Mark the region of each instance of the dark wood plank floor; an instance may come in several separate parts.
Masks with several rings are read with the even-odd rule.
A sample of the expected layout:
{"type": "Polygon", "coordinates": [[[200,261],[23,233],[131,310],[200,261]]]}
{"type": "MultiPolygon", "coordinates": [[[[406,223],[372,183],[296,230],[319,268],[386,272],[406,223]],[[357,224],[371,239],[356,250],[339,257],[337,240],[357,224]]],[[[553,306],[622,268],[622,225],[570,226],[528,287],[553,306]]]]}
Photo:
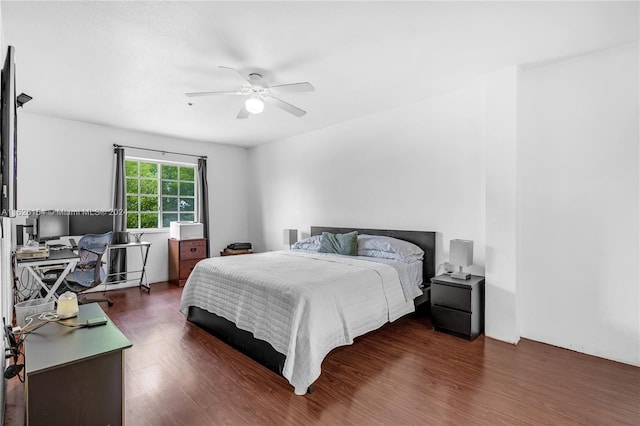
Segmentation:
{"type": "MultiPolygon", "coordinates": [[[[449,335],[431,331],[428,315],[413,314],[359,339],[353,345],[336,349],[325,360],[313,395],[297,396],[286,381],[188,322],[178,310],[181,289],[165,283],[153,284],[150,295],[135,288],[109,292],[116,305],[103,308],[134,345],[126,351],[126,425],[316,425],[350,424],[377,425],[429,424],[482,425],[550,424],[557,425],[640,425],[640,368],[622,364],[526,340],[515,346],[481,336],[472,343],[449,335]]],[[[24,421],[23,385],[15,378],[7,385],[5,426],[22,425],[24,421]]]]}

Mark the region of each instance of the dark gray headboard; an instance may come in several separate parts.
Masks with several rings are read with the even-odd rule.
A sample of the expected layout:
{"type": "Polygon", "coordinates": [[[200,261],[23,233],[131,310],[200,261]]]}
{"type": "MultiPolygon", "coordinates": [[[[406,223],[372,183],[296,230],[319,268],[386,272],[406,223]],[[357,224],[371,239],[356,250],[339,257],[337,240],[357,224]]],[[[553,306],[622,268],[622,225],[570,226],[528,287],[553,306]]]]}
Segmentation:
{"type": "Polygon", "coordinates": [[[407,241],[417,245],[423,250],[425,254],[423,264],[423,281],[425,286],[430,286],[430,280],[435,274],[436,264],[435,266],[436,244],[436,232],[418,231],[390,230],[351,228],[325,227],[311,226],[311,236],[320,235],[324,232],[339,233],[344,233],[356,231],[360,234],[378,235],[391,237],[407,241]]]}

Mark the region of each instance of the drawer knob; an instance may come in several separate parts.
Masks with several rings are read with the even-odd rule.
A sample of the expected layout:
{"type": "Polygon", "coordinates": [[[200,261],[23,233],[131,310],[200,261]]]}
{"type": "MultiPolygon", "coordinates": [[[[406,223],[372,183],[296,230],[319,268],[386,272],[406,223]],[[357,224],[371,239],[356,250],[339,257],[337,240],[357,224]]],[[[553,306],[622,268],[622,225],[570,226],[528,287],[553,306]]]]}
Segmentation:
{"type": "Polygon", "coordinates": [[[189,250],[192,252],[198,251],[197,250],[197,248],[193,247],[189,250]]]}

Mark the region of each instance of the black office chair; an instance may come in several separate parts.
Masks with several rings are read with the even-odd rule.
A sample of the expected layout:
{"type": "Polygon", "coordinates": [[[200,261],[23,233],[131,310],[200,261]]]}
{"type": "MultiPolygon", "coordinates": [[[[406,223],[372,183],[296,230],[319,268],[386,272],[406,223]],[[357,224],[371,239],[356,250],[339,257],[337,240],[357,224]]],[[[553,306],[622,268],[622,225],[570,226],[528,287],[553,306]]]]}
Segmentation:
{"type": "Polygon", "coordinates": [[[77,294],[79,304],[83,304],[97,302],[107,302],[109,307],[113,305],[113,301],[107,297],[89,299],[82,293],[105,282],[106,275],[102,265],[102,257],[112,239],[113,232],[108,232],[100,235],[90,234],[85,235],[78,241],[78,254],[80,259],[74,270],[65,277],[64,283],[67,289],[77,294]]]}

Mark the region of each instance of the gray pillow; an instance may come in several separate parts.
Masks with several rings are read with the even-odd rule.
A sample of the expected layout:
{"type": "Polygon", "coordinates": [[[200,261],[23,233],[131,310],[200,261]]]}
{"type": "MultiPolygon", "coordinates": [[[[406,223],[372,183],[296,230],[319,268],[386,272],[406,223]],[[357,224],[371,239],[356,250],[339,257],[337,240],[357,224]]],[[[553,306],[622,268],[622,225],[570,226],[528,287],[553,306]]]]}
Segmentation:
{"type": "Polygon", "coordinates": [[[333,253],[352,256],[358,256],[358,250],[357,231],[343,234],[335,234],[327,232],[322,233],[320,248],[317,252],[324,253],[333,253]]]}
{"type": "Polygon", "coordinates": [[[409,242],[386,236],[377,236],[362,234],[357,236],[358,244],[358,256],[364,256],[386,258],[400,261],[408,263],[423,260],[424,256],[424,251],[419,247],[409,242]]]}

